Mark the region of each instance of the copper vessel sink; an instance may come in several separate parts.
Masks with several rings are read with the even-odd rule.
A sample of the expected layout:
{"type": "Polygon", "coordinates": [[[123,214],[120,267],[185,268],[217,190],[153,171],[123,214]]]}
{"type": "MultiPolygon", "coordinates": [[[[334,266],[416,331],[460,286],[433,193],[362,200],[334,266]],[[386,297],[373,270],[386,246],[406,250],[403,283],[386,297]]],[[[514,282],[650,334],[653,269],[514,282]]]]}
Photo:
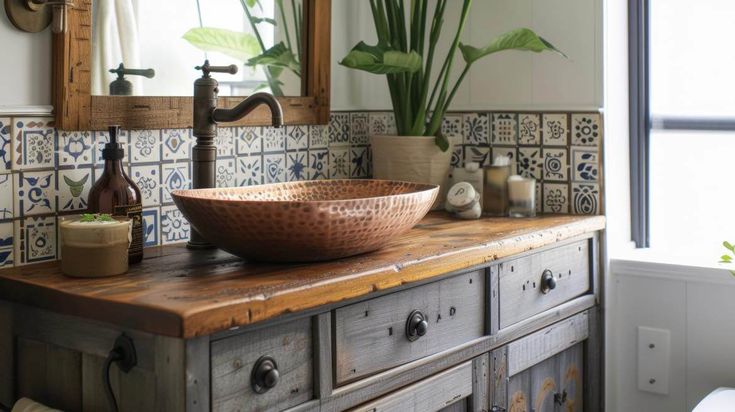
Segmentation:
{"type": "Polygon", "coordinates": [[[323,180],[273,184],[258,186],[230,188],[183,190],[171,192],[175,203],[193,227],[210,242],[228,252],[250,260],[281,262],[305,262],[335,259],[367,252],[379,249],[392,239],[410,229],[425,216],[430,209],[438,192],[438,186],[433,185],[383,180],[323,180]]]}

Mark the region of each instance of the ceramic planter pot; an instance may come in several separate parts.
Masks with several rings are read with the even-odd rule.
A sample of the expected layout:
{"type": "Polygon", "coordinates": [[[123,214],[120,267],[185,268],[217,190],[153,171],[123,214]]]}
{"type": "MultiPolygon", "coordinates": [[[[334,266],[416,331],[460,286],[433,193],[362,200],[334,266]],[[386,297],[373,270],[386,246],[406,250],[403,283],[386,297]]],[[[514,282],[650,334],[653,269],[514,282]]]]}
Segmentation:
{"type": "Polygon", "coordinates": [[[443,151],[435,144],[434,137],[420,136],[375,135],[370,137],[372,156],[373,178],[378,179],[395,180],[436,185],[440,186],[440,192],[432,208],[434,210],[442,207],[448,189],[450,166],[453,149],[451,140],[448,151],[443,151]]]}

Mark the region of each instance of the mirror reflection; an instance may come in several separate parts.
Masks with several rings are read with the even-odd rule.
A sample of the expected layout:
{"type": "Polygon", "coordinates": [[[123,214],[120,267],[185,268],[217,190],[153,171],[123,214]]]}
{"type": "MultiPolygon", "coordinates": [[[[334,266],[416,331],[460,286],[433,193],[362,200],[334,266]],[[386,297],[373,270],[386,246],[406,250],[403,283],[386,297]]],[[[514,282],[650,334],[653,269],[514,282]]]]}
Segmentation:
{"type": "Polygon", "coordinates": [[[202,75],[193,68],[208,59],[212,65],[236,64],[239,68],[237,74],[217,73],[211,75],[219,81],[220,96],[246,96],[258,91],[266,91],[278,96],[301,96],[301,63],[305,44],[302,0],[95,0],[93,4],[92,41],[92,95],[179,96],[191,96],[195,79],[202,75]]]}

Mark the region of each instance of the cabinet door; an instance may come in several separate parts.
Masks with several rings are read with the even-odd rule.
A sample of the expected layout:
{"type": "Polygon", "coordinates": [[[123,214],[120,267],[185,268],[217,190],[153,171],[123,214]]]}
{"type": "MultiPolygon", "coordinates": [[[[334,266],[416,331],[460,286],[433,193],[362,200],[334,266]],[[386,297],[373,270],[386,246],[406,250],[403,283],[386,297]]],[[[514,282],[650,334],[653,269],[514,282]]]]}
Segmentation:
{"type": "Polygon", "coordinates": [[[529,369],[512,376],[508,381],[507,392],[507,408],[508,412],[531,412],[531,370],[529,369]]]}
{"type": "Polygon", "coordinates": [[[574,346],[558,355],[559,376],[561,412],[579,412],[583,411],[583,387],[584,377],[583,344],[581,343],[574,346]]]}
{"type": "Polygon", "coordinates": [[[558,375],[557,357],[553,357],[534,366],[530,369],[531,381],[531,400],[534,412],[556,412],[556,402],[558,387],[558,375]]]}

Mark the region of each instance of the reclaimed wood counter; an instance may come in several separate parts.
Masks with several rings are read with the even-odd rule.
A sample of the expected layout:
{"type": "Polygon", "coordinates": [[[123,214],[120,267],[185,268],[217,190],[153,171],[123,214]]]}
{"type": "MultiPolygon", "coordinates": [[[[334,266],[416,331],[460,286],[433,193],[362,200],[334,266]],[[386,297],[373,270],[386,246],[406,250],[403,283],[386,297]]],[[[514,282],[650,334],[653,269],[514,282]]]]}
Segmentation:
{"type": "Polygon", "coordinates": [[[221,251],[191,251],[180,245],[148,249],[143,264],[132,267],[127,275],[103,279],[72,279],[62,275],[58,262],[20,267],[0,271],[0,299],[161,335],[185,338],[201,336],[274,318],[278,316],[364,296],[371,293],[465,269],[603,229],[605,217],[552,215],[526,219],[486,218],[474,221],[455,220],[442,213],[431,213],[414,229],[374,253],[323,263],[280,265],[247,262],[221,251]]]}

